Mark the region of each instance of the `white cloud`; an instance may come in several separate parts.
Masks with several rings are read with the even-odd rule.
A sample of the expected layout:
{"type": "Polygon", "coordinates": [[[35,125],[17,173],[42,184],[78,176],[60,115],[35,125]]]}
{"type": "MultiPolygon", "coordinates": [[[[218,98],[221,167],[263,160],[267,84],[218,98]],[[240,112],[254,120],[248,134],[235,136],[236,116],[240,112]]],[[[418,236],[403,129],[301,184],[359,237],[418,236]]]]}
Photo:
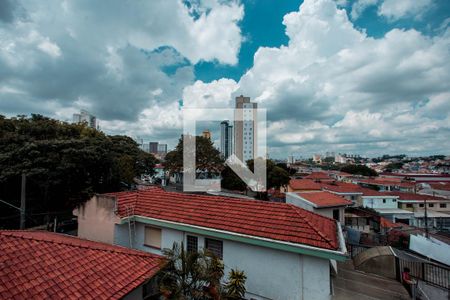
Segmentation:
{"type": "Polygon", "coordinates": [[[369,7],[375,5],[380,1],[378,0],[356,0],[352,6],[351,14],[351,18],[354,20],[358,19],[363,12],[369,7]]]}
{"type": "Polygon", "coordinates": [[[428,37],[415,30],[393,29],[380,39],[372,38],[354,28],[344,10],[338,9],[333,1],[323,0],[306,0],[301,6],[299,11],[288,14],[283,18],[290,44],[276,48],[260,47],[254,57],[254,65],[239,81],[239,87],[233,95],[245,94],[259,103],[260,107],[267,108],[269,119],[272,123],[268,131],[269,144],[274,155],[286,155],[286,151],[299,151],[304,154],[325,151],[345,151],[371,155],[383,153],[408,152],[449,153],[442,143],[449,135],[450,95],[450,31],[434,37],[428,37]]]}
{"type": "Polygon", "coordinates": [[[53,57],[57,57],[61,56],[61,51],[57,44],[53,43],[47,38],[46,37],[43,41],[38,44],[38,48],[42,51],[53,57]]]}
{"type": "Polygon", "coordinates": [[[378,14],[387,18],[388,20],[393,21],[406,17],[414,16],[418,18],[428,9],[432,6],[432,0],[384,0],[379,9],[378,14]]]}

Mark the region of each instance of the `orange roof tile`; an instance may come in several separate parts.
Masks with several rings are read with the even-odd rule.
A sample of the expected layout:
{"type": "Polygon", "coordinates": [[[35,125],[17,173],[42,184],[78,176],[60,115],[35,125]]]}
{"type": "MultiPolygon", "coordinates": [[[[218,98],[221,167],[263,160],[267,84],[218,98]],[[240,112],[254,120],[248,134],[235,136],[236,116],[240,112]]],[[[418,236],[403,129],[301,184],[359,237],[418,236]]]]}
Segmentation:
{"type": "Polygon", "coordinates": [[[352,205],[352,202],[342,197],[332,193],[325,191],[322,191],[318,192],[300,192],[296,194],[298,195],[304,199],[312,203],[318,208],[329,207],[352,205]]]}
{"type": "Polygon", "coordinates": [[[289,186],[294,190],[321,190],[321,186],[320,184],[313,181],[314,180],[306,179],[291,179],[289,182],[289,186]]]}
{"type": "Polygon", "coordinates": [[[217,196],[190,194],[164,191],[163,189],[156,188],[149,190],[121,193],[117,193],[119,217],[127,217],[126,205],[134,205],[134,211],[136,215],[162,220],[197,226],[258,237],[266,238],[278,241],[288,242],[335,250],[339,248],[336,223],[334,220],[322,216],[302,209],[291,204],[239,199],[217,196]]]}
{"type": "Polygon", "coordinates": [[[0,231],[0,299],[120,299],[150,278],[160,269],[161,257],[157,255],[115,246],[49,232],[27,231],[0,231]]]}

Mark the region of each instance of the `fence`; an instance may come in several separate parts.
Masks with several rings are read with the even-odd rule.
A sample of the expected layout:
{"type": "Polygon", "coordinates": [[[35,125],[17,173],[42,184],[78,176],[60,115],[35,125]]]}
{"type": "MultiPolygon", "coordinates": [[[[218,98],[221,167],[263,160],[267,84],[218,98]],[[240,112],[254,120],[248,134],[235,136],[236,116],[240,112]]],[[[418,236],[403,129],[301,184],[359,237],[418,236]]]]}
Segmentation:
{"type": "Polygon", "coordinates": [[[404,260],[404,259],[396,257],[396,261],[397,279],[401,282],[401,274],[406,266],[410,271],[410,275],[415,278],[423,281],[428,284],[433,285],[450,291],[450,268],[426,262],[404,260]]]}

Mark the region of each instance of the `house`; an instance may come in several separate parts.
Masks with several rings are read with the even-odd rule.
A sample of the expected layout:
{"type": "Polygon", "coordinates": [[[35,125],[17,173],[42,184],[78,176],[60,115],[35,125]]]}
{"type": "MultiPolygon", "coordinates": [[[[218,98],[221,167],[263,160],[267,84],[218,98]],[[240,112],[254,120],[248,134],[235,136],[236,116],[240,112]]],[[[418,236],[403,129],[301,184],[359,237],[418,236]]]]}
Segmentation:
{"type": "Polygon", "coordinates": [[[363,193],[361,206],[373,209],[377,212],[383,217],[395,223],[397,222],[401,222],[406,224],[410,224],[410,219],[413,217],[413,213],[410,211],[398,208],[398,203],[397,201],[399,197],[388,192],[379,192],[371,189],[365,188],[360,189],[363,193]]]}
{"type": "Polygon", "coordinates": [[[344,219],[345,207],[353,204],[352,202],[342,197],[326,191],[312,191],[310,192],[288,193],[286,195],[286,202],[316,213],[326,217],[334,219],[342,224],[344,223],[344,219]]]}
{"type": "Polygon", "coordinates": [[[320,182],[333,181],[334,179],[330,177],[331,176],[324,172],[312,172],[312,173],[304,177],[303,179],[307,179],[312,180],[318,182],[320,182]]]}
{"type": "Polygon", "coordinates": [[[381,191],[394,191],[411,192],[415,192],[415,182],[401,180],[396,178],[375,178],[371,179],[360,179],[356,182],[363,187],[374,189],[381,191]]]}
{"type": "Polygon", "coordinates": [[[78,233],[80,237],[105,241],[157,254],[164,248],[171,248],[174,242],[184,242],[186,248],[193,251],[203,248],[208,249],[223,259],[226,274],[233,267],[244,271],[247,277],[246,285],[247,293],[246,297],[250,299],[329,299],[331,294],[330,263],[334,266],[336,260],[341,261],[346,259],[346,249],[341,230],[336,221],[289,204],[184,193],[168,192],[158,188],[148,190],[97,195],[75,210],[74,214],[78,216],[79,228],[78,233]]]}
{"type": "Polygon", "coordinates": [[[310,179],[291,179],[288,184],[287,188],[282,191],[288,192],[292,192],[311,191],[320,191],[322,188],[320,183],[316,183],[316,182],[310,179]]]}
{"type": "Polygon", "coordinates": [[[443,229],[448,230],[450,229],[450,199],[423,194],[419,194],[396,192],[391,192],[389,193],[398,196],[399,209],[400,208],[414,212],[414,217],[409,224],[420,228],[424,228],[427,222],[429,228],[443,229]],[[427,213],[426,216],[428,220],[426,223],[425,219],[425,204],[427,209],[427,213]]]}
{"type": "Polygon", "coordinates": [[[159,290],[155,288],[155,283],[152,279],[159,270],[161,263],[161,257],[154,254],[134,250],[123,247],[85,240],[75,237],[55,233],[40,231],[10,231],[0,230],[0,299],[134,299],[158,299],[159,290]]]}
{"type": "Polygon", "coordinates": [[[441,196],[450,199],[450,182],[428,182],[426,183],[422,183],[420,184],[419,193],[424,194],[436,196],[441,196]]]}
{"type": "Polygon", "coordinates": [[[355,205],[362,203],[362,199],[363,191],[360,187],[360,186],[355,184],[343,182],[341,182],[335,181],[337,182],[332,182],[324,184],[322,184],[322,189],[343,197],[348,200],[352,201],[355,205]]]}

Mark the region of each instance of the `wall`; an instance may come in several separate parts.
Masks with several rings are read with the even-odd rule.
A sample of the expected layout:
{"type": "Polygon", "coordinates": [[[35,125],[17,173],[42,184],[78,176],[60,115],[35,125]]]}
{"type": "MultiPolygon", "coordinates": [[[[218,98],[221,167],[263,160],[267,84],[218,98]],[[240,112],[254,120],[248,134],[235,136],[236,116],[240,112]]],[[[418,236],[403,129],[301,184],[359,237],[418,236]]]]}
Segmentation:
{"type": "MultiPolygon", "coordinates": [[[[223,258],[225,266],[225,278],[232,267],[244,270],[247,277],[246,287],[248,293],[247,298],[260,300],[267,299],[329,299],[330,285],[329,260],[318,258],[236,242],[223,240],[223,258]]],[[[183,241],[186,245],[186,236],[190,233],[170,229],[162,228],[162,248],[171,248],[174,242],[179,242],[183,241]]],[[[134,248],[157,254],[161,254],[160,250],[149,247],[143,245],[145,224],[136,223],[136,234],[134,248]]],[[[122,225],[116,225],[116,236],[115,243],[129,247],[128,236],[128,227],[126,223],[122,225]]],[[[204,236],[191,234],[198,237],[199,249],[204,247],[204,236]]]]}
{"type": "Polygon", "coordinates": [[[371,208],[398,208],[397,199],[394,198],[380,197],[363,196],[362,198],[363,204],[363,206],[371,208]],[[387,203],[383,203],[383,199],[385,199],[387,203]]]}
{"type": "Polygon", "coordinates": [[[345,207],[338,207],[320,208],[316,208],[311,205],[308,203],[302,200],[295,195],[290,194],[286,194],[286,203],[288,203],[292,204],[309,211],[312,211],[323,216],[333,219],[333,210],[335,209],[339,209],[340,213],[339,212],[340,216],[339,223],[340,221],[343,225],[345,221],[345,207]]]}
{"type": "Polygon", "coordinates": [[[113,197],[95,196],[72,212],[78,217],[78,237],[84,238],[86,239],[113,244],[114,238],[114,224],[120,219],[114,214],[115,206],[115,200],[113,197]]]}

